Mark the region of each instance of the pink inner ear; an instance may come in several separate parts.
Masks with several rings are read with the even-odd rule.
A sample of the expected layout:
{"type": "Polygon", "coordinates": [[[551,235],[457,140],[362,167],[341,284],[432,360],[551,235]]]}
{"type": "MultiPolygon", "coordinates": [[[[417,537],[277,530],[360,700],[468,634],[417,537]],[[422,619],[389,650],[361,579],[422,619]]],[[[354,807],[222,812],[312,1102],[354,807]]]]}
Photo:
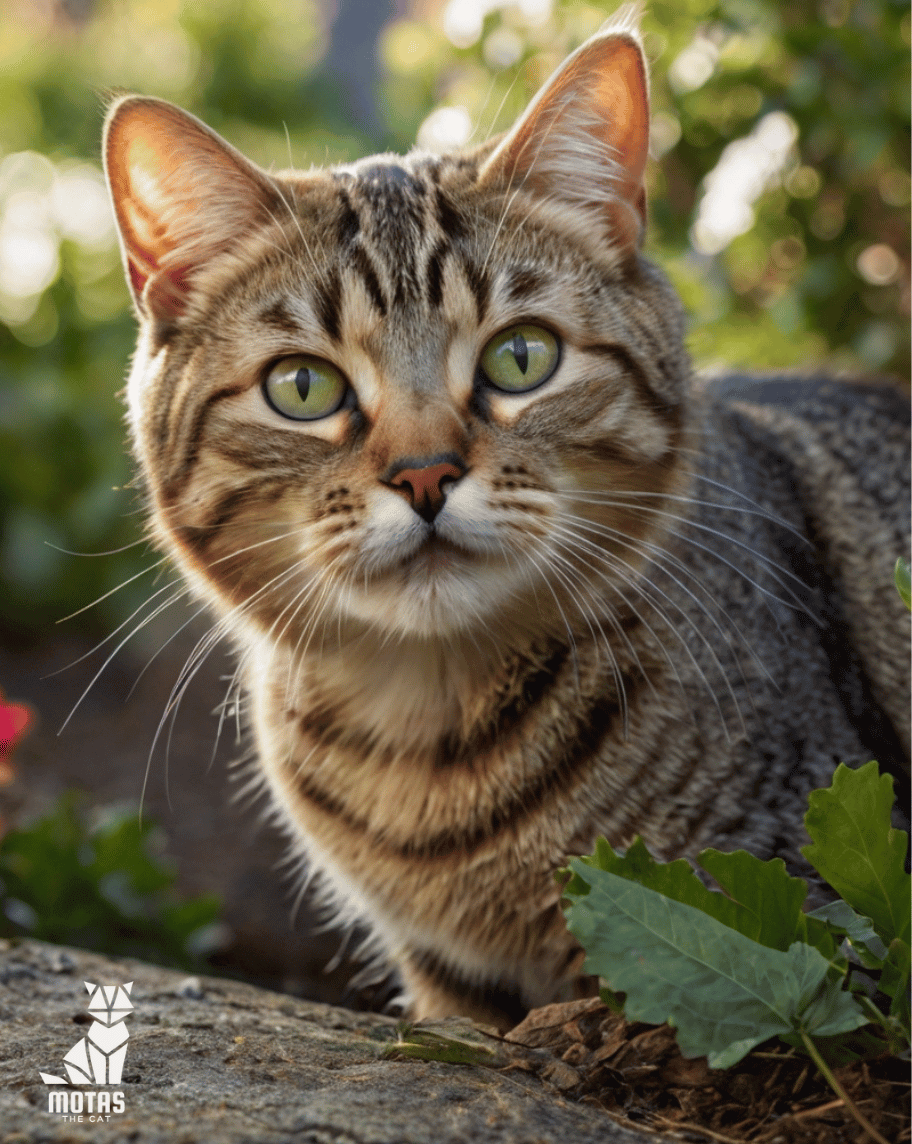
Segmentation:
{"type": "Polygon", "coordinates": [[[628,174],[631,185],[639,187],[642,182],[648,155],[649,135],[649,114],[646,76],[641,52],[633,42],[624,37],[609,42],[610,51],[600,57],[594,77],[595,101],[606,114],[606,120],[610,124],[609,141],[617,153],[617,160],[628,174]]]}
{"type": "Polygon", "coordinates": [[[584,45],[552,78],[487,163],[484,177],[524,183],[533,191],[555,201],[564,201],[578,211],[607,215],[615,242],[622,248],[635,249],[641,238],[646,217],[646,202],[643,182],[649,146],[649,109],[646,67],[639,44],[630,33],[621,31],[598,36],[584,45]]]}
{"type": "MultiPolygon", "coordinates": [[[[173,172],[177,148],[168,135],[153,125],[146,135],[127,128],[122,160],[127,187],[120,201],[124,234],[128,253],[128,269],[131,283],[137,295],[141,294],[149,278],[159,272],[163,263],[177,248],[175,232],[184,231],[182,216],[193,215],[195,204],[182,203],[173,193],[169,202],[165,188],[176,179],[173,172]]],[[[181,308],[180,298],[187,269],[172,266],[158,291],[160,302],[169,313],[176,314],[181,308]]]]}

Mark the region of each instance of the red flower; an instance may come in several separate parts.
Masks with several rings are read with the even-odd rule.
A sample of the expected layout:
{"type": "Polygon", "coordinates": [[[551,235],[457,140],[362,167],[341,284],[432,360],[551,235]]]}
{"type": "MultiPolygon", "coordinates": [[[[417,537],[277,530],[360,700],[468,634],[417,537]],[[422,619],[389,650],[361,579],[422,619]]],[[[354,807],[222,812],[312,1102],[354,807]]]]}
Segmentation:
{"type": "Polygon", "coordinates": [[[0,760],[5,760],[10,754],[15,743],[22,735],[33,718],[31,710],[25,705],[5,702],[0,692],[0,760]]]}

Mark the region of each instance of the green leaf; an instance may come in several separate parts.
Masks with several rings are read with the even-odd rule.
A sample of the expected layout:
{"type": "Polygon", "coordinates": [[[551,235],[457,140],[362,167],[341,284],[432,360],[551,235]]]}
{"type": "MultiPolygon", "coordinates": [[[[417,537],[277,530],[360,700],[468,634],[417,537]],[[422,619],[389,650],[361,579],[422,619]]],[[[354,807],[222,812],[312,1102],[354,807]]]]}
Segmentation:
{"type": "Polygon", "coordinates": [[[869,968],[880,969],[887,954],[887,948],[875,932],[871,919],[857,914],[842,898],[824,905],[806,915],[809,919],[822,923],[833,933],[847,937],[862,963],[869,968]]]}
{"type": "Polygon", "coordinates": [[[603,976],[612,990],[627,993],[625,1009],[630,1019],[654,1023],[667,1022],[677,1027],[681,1053],[686,1056],[707,1055],[711,1067],[731,1067],[756,1045],[774,1035],[802,1030],[830,1035],[856,1028],[867,1022],[853,998],[827,977],[828,961],[813,948],[797,941],[785,952],[765,947],[695,908],[575,858],[569,863],[574,875],[564,892],[572,901],[567,911],[568,926],[587,952],[585,971],[603,976]]]}
{"type": "Polygon", "coordinates": [[[150,822],[139,825],[136,810],[87,815],[82,800],[72,793],[63,796],[50,814],[26,829],[10,831],[0,841],[0,937],[24,931],[40,939],[194,968],[211,949],[220,905],[211,895],[181,903],[173,892],[174,873],[161,865],[155,848],[156,830],[150,822]]]}
{"type": "Polygon", "coordinates": [[[789,875],[781,858],[763,861],[743,850],[725,853],[712,849],[703,850],[696,860],[716,881],[725,893],[721,894],[707,888],[684,858],[663,864],[653,859],[638,835],[624,855],[616,853],[603,837],[597,840],[594,854],[581,861],[630,879],[672,899],[695,907],[733,929],[764,945],[784,951],[796,940],[808,941],[830,961],[834,956],[837,944],[823,923],[811,920],[801,910],[807,891],[806,881],[789,875]]]}
{"type": "Polygon", "coordinates": [[[399,1028],[397,1041],[388,1045],[381,1053],[381,1059],[415,1059],[456,1064],[481,1065],[502,1064],[495,1049],[489,1046],[464,1039],[437,1033],[433,1031],[406,1025],[399,1028]]]}
{"type": "Polygon", "coordinates": [[[604,1002],[611,1012],[618,1014],[624,1014],[626,996],[622,993],[616,993],[608,987],[602,987],[599,992],[600,999],[604,1002]]]}
{"type": "MultiPolygon", "coordinates": [[[[884,1055],[891,1045],[895,1045],[894,1053],[901,1052],[905,1046],[903,1039],[889,1039],[890,1030],[883,1025],[887,1018],[878,1012],[878,1019],[874,1023],[881,1028],[888,1039],[874,1032],[869,1024],[862,1028],[830,1037],[814,1036],[814,1042],[821,1056],[831,1068],[839,1068],[859,1060],[871,1060],[884,1055]]],[[[806,1053],[806,1048],[800,1034],[785,1036],[782,1040],[797,1047],[802,1053],[806,1053]]],[[[871,1019],[871,1013],[865,1008],[866,1015],[871,1019]]],[[[870,1007],[876,1012],[875,1006],[870,1007]]]]}
{"type": "MultiPolygon", "coordinates": [[[[886,1040],[887,1050],[891,1055],[900,1056],[908,1052],[910,1045],[910,1035],[907,1017],[905,1024],[896,1017],[882,1013],[869,999],[860,998],[859,1002],[872,1024],[879,1026],[886,1040]]],[[[883,1044],[881,1044],[880,1054],[873,1055],[883,1055],[883,1044]]]]}
{"type": "MultiPolygon", "coordinates": [[[[763,872],[753,867],[766,865],[743,851],[728,855],[712,850],[702,851],[697,861],[714,876],[717,869],[721,875],[720,883],[730,896],[709,889],[700,879],[689,862],[683,858],[667,863],[658,862],[649,853],[642,839],[638,835],[624,854],[617,854],[604,838],[598,838],[593,856],[580,858],[581,862],[625,878],[678,902],[692,906],[732,929],[764,944],[785,950],[795,937],[794,928],[774,922],[765,926],[758,887],[765,886],[776,894],[783,890],[781,877],[799,884],[800,895],[795,908],[800,912],[807,885],[799,879],[789,879],[781,860],[774,860],[782,870],[763,872]],[[729,887],[745,892],[746,904],[729,887]],[[784,938],[782,933],[790,928],[794,931],[784,938]],[[764,936],[773,937],[778,945],[764,936]]],[[[776,898],[767,913],[775,914],[780,907],[776,898]]],[[[791,916],[790,903],[782,908],[784,914],[791,916]]]]}
{"type": "Polygon", "coordinates": [[[881,991],[891,997],[890,1016],[896,1018],[902,1026],[908,1041],[910,1033],[910,947],[908,943],[896,938],[890,944],[879,984],[881,991]]]}
{"type": "Polygon", "coordinates": [[[807,883],[802,879],[788,875],[782,858],[763,861],[743,850],[726,853],[708,848],[699,854],[697,862],[710,874],[726,893],[743,907],[753,919],[752,929],[739,931],[766,946],[784,951],[796,940],[804,940],[806,927],[801,909],[807,893],[807,883]]]}
{"type": "Polygon", "coordinates": [[[903,870],[908,838],[905,832],[891,828],[890,819],[893,802],[892,777],[879,774],[876,762],[871,762],[855,771],[841,764],[836,768],[831,788],[811,792],[805,824],[813,844],[801,848],[804,856],[855,911],[871,920],[878,936],[887,945],[898,936],[908,943],[910,930],[910,876],[903,870]]]}
{"type": "Polygon", "coordinates": [[[908,609],[912,610],[912,582],[910,582],[910,562],[900,557],[896,563],[894,576],[897,589],[903,601],[908,609]]]}

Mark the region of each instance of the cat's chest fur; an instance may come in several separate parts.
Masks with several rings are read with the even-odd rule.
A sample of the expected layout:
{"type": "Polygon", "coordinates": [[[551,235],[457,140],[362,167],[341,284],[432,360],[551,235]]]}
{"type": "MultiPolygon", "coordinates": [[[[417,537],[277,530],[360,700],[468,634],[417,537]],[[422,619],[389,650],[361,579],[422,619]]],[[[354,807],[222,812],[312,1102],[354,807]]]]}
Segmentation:
{"type": "Polygon", "coordinates": [[[323,172],[266,174],[186,113],[155,99],[125,98],[110,110],[105,160],[142,335],[128,385],[131,432],[148,498],[151,530],[236,647],[259,770],[294,839],[344,918],[368,920],[420,1017],[461,1011],[501,1022],[580,987],[580,954],[564,925],[553,871],[604,834],[617,847],[639,834],[662,857],[739,844],[799,864],[805,794],[826,782],[837,760],[874,753],[901,766],[908,753],[908,651],[889,569],[907,542],[907,418],[887,391],[782,381],[703,394],[691,379],[679,304],[667,281],[642,255],[649,104],[642,51],[629,11],[566,61],[509,133],[463,155],[383,156],[323,172]]]}

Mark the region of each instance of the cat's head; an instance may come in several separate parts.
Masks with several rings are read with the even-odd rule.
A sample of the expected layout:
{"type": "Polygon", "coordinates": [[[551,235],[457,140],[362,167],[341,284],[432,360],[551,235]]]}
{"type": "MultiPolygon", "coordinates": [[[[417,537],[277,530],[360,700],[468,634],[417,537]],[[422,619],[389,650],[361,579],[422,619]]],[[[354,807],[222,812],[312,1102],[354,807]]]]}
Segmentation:
{"type": "Polygon", "coordinates": [[[643,561],[655,516],[637,510],[636,492],[661,493],[676,482],[686,372],[677,303],[662,276],[641,258],[649,119],[646,68],[629,14],[570,55],[507,134],[474,150],[450,155],[384,155],[325,170],[271,174],[255,166],[196,119],[160,100],[128,96],[110,108],[104,158],[141,330],[128,390],[129,417],[157,534],[198,589],[256,630],[294,641],[321,624],[367,623],[390,633],[435,636],[517,620],[562,627],[585,622],[608,583],[627,584],[643,561]]]}

